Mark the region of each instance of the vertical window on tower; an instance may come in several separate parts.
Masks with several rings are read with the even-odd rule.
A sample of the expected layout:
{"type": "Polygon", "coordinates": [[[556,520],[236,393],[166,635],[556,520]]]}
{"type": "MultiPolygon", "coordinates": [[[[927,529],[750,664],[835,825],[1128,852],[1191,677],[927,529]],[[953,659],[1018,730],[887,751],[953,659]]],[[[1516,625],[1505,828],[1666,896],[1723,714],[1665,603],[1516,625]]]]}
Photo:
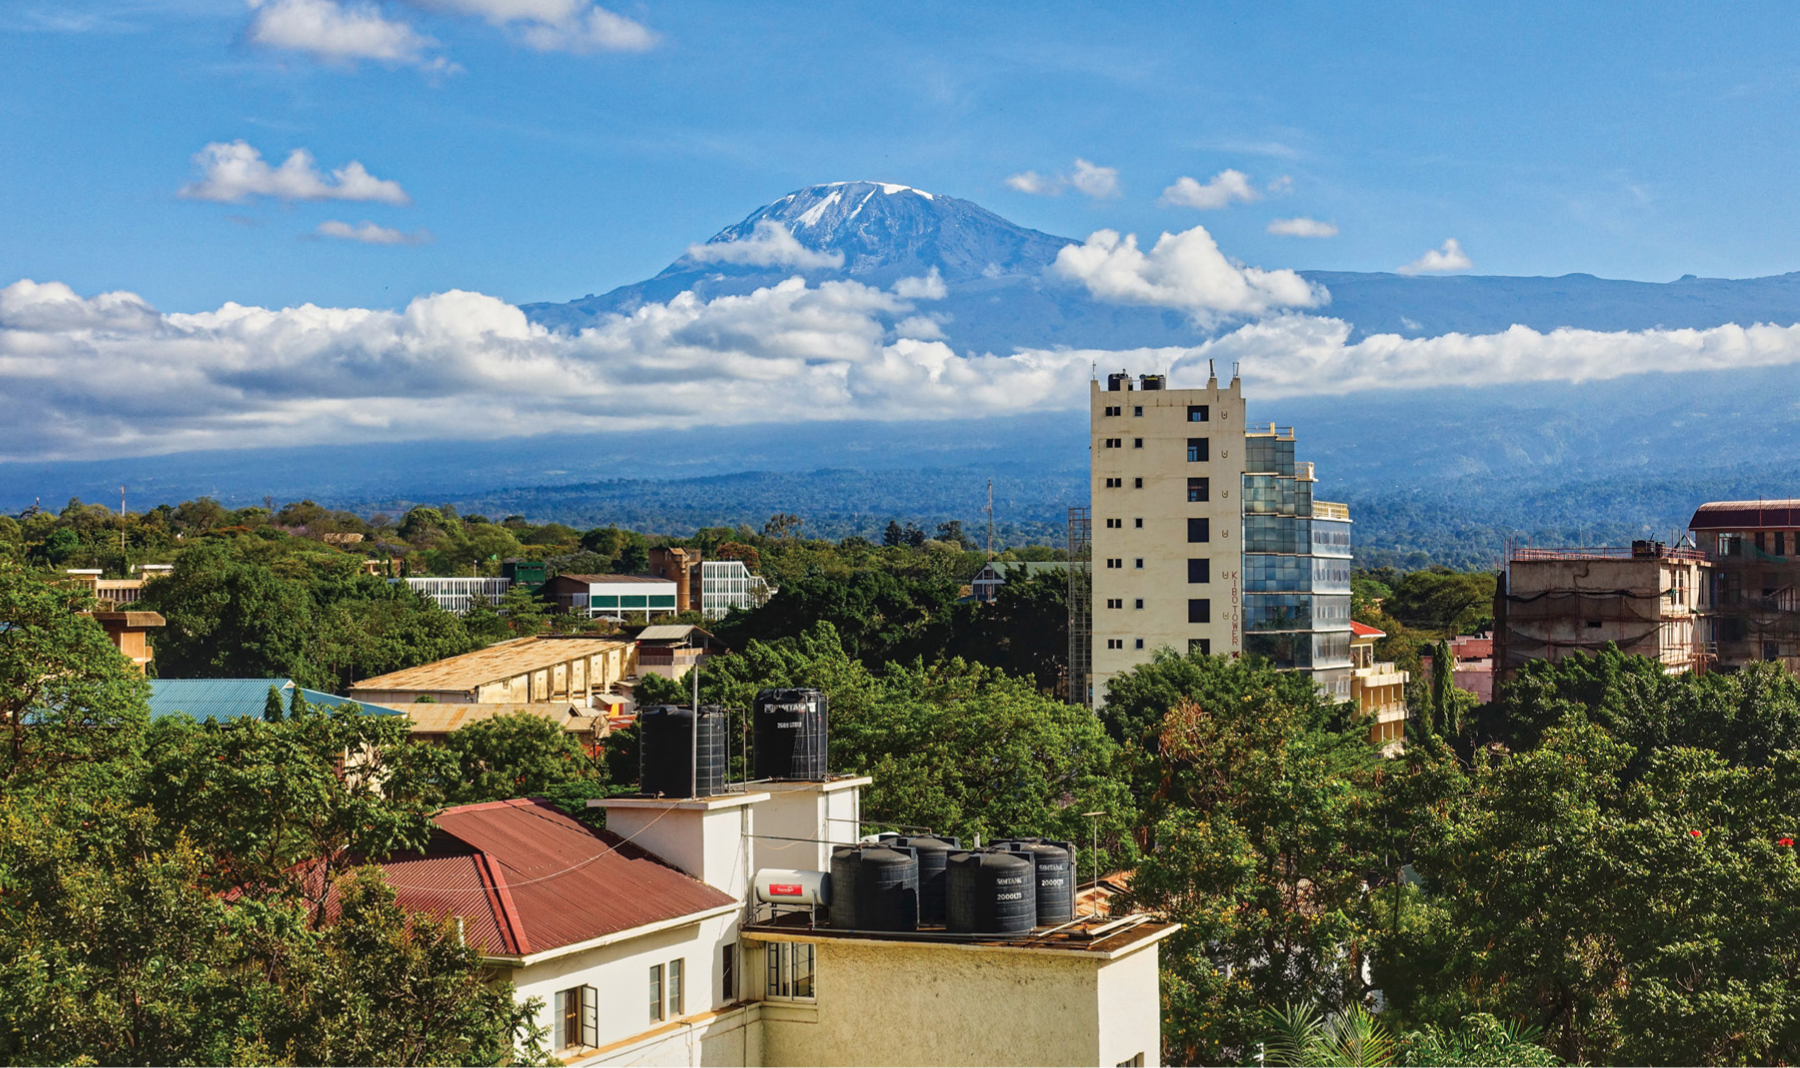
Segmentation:
{"type": "Polygon", "coordinates": [[[1190,599],[1188,603],[1188,617],[1190,623],[1201,624],[1210,623],[1210,599],[1190,599]]]}
{"type": "Polygon", "coordinates": [[[1134,527],[1138,529],[1143,528],[1144,522],[1141,517],[1134,518],[1134,527]]]}
{"type": "Polygon", "coordinates": [[[1188,477],[1187,482],[1187,499],[1190,503],[1209,501],[1209,479],[1205,477],[1188,477]]]}
{"type": "Polygon", "coordinates": [[[1210,583],[1210,561],[1206,557],[1187,560],[1188,583],[1210,583]]]}
{"type": "Polygon", "coordinates": [[[1140,489],[1143,488],[1143,480],[1141,476],[1134,479],[1134,488],[1140,489]]]}
{"type": "Polygon", "coordinates": [[[1143,417],[1143,406],[1134,406],[1134,417],[1143,417]]]}
{"type": "MultiPolygon", "coordinates": [[[[1134,639],[1134,649],[1141,650],[1145,648],[1145,641],[1141,638],[1134,639]]],[[[1773,659],[1772,657],[1768,659],[1773,659]]]]}
{"type": "Polygon", "coordinates": [[[1189,405],[1187,408],[1187,420],[1190,422],[1205,422],[1209,421],[1209,407],[1205,405],[1189,405]]]}
{"type": "Polygon", "coordinates": [[[1188,535],[1188,542],[1193,543],[1204,543],[1210,541],[1210,524],[1208,518],[1200,517],[1187,519],[1188,535]]]}
{"type": "Polygon", "coordinates": [[[1187,462],[1206,462],[1209,458],[1209,438],[1188,438],[1187,443],[1187,462]]]}
{"type": "Polygon", "coordinates": [[[1134,444],[1133,448],[1138,449],[1142,449],[1144,446],[1144,438],[1134,438],[1134,444]]]}

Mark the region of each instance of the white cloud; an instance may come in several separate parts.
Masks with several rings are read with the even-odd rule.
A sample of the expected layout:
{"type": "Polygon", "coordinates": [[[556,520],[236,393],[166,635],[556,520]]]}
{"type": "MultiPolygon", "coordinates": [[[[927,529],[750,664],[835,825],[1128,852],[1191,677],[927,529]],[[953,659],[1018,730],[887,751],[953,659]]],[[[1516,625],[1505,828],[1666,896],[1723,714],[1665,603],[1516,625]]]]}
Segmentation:
{"type": "Polygon", "coordinates": [[[317,236],[381,245],[416,245],[430,242],[433,238],[428,231],[421,230],[411,233],[388,227],[383,227],[366,220],[356,226],[337,220],[328,220],[319,224],[315,232],[317,236]]]}
{"type": "Polygon", "coordinates": [[[1455,271],[1469,269],[1473,264],[1456,239],[1451,238],[1446,240],[1440,248],[1428,251],[1418,259],[1397,269],[1399,274],[1408,275],[1455,271]]]}
{"type": "Polygon", "coordinates": [[[1293,188],[1293,180],[1291,176],[1281,175],[1271,181],[1266,187],[1268,192],[1273,195],[1285,195],[1291,192],[1293,188]]]}
{"type": "Polygon", "coordinates": [[[513,29],[521,42],[538,51],[585,53],[600,51],[621,52],[645,51],[657,45],[659,36],[640,23],[585,0],[413,0],[427,7],[482,18],[493,25],[513,29]]]}
{"type": "Polygon", "coordinates": [[[446,66],[442,59],[430,59],[426,55],[438,42],[415,31],[409,24],[389,19],[373,5],[344,5],[335,0],[246,0],[254,14],[247,36],[251,42],[273,49],[301,52],[326,63],[346,63],[363,60],[420,65],[445,70],[446,66]]]}
{"type": "Polygon", "coordinates": [[[686,255],[689,259],[698,262],[715,262],[755,266],[785,266],[806,269],[843,267],[844,257],[840,251],[827,252],[810,249],[802,244],[778,221],[763,219],[757,223],[750,237],[731,241],[689,245],[686,255]]]}
{"type": "Polygon", "coordinates": [[[1117,168],[1100,166],[1083,158],[1076,158],[1072,174],[1041,175],[1034,170],[1028,170],[1008,176],[1005,181],[1010,188],[1030,195],[1057,196],[1070,187],[1093,199],[1112,199],[1122,195],[1117,168]]]}
{"type": "Polygon", "coordinates": [[[797,278],[744,295],[702,300],[691,293],[609,317],[575,335],[532,324],[519,308],[480,293],[452,291],[419,297],[398,310],[301,306],[275,310],[232,303],[201,314],[161,314],[130,292],[81,297],[64,284],[21,281],[0,289],[0,381],[11,404],[0,428],[0,460],[67,458],[317,443],[322,425],[345,442],[428,440],[456,432],[499,436],[592,428],[597,418],[621,429],[851,419],[904,420],[1083,408],[1091,364],[1170,372],[1175,386],[1200,384],[1209,361],[1240,364],[1247,388],[1262,399],[1310,394],[1611,378],[1641,372],[1684,372],[1800,364],[1800,325],[1627,332],[1513,329],[1491,335],[1371,336],[1350,344],[1351,324],[1328,317],[1281,313],[1195,347],[1124,350],[1021,350],[1008,355],[957,353],[931,332],[941,320],[918,302],[944,293],[941,278],[885,290],[846,281],[810,286],[797,278]]]}
{"type": "Polygon", "coordinates": [[[1266,229],[1270,235],[1311,238],[1325,238],[1337,236],[1339,231],[1335,223],[1317,220],[1305,216],[1271,220],[1266,229]]]}
{"type": "Polygon", "coordinates": [[[1226,258],[1203,226],[1175,234],[1163,233],[1148,255],[1138,248],[1136,236],[1105,229],[1091,234],[1084,244],[1064,246],[1049,270],[1083,284],[1098,299],[1120,303],[1152,305],[1183,309],[1198,323],[1208,326],[1230,317],[1263,315],[1280,309],[1316,306],[1329,298],[1323,288],[1312,285],[1291,270],[1265,270],[1238,264],[1226,258]]]}
{"type": "Polygon", "coordinates": [[[1031,195],[1043,195],[1052,196],[1060,194],[1065,184],[1065,179],[1058,177],[1048,177],[1040,175],[1032,169],[1005,178],[1006,184],[1014,190],[1031,195]]]}
{"type": "Polygon", "coordinates": [[[222,202],[238,202],[257,196],[306,201],[339,200],[408,204],[411,200],[397,182],[375,178],[356,160],[332,171],[330,181],[318,170],[313,157],[306,149],[294,149],[279,168],[270,167],[258,150],[243,141],[209,143],[193,159],[199,178],[178,191],[184,198],[222,202]]]}
{"type": "Polygon", "coordinates": [[[690,293],[607,319],[575,335],[530,324],[521,310],[492,297],[459,290],[419,297],[398,311],[305,305],[277,310],[231,304],[198,314],[160,314],[130,293],[81,298],[62,284],[21,282],[0,290],[0,379],[17,417],[0,424],[0,458],[97,456],[316,442],[323,424],[342,440],[370,441],[441,438],[445,427],[497,436],[594,426],[655,427],[796,420],[933,418],[973,408],[998,412],[1067,407],[1081,397],[1093,352],[958,355],[921,323],[919,301],[944,292],[941,280],[917,280],[902,294],[844,281],[811,286],[797,278],[744,295],[702,300],[690,293]]]}
{"type": "Polygon", "coordinates": [[[1182,206],[1208,210],[1224,208],[1234,201],[1251,202],[1260,199],[1261,195],[1251,184],[1248,174],[1234,169],[1227,169],[1215,175],[1204,184],[1191,177],[1183,176],[1163,191],[1161,202],[1167,205],[1182,206]]]}
{"type": "Polygon", "coordinates": [[[1560,329],[1545,333],[1521,326],[1488,335],[1449,334],[1412,339],[1393,334],[1372,335],[1348,345],[1352,325],[1339,319],[1293,314],[1252,323],[1187,352],[1171,371],[1172,385],[1196,385],[1205,378],[1207,360],[1240,362],[1247,391],[1268,399],[1297,395],[1532,382],[1604,380],[1644,372],[1689,372],[1800,364],[1800,325],[1728,325],[1702,330],[1654,330],[1623,332],[1560,329]]]}
{"type": "Polygon", "coordinates": [[[1100,166],[1081,158],[1076,158],[1074,166],[1074,171],[1068,181],[1077,191],[1094,199],[1116,198],[1122,194],[1116,168],[1100,166]]]}

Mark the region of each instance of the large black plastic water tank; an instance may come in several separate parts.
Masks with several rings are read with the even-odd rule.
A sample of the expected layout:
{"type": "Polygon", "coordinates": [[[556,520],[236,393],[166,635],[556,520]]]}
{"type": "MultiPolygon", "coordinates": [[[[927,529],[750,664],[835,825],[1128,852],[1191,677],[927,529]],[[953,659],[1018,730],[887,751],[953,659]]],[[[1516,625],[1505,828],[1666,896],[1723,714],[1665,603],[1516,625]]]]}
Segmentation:
{"type": "Polygon", "coordinates": [[[1036,924],[1036,879],[1034,864],[1023,855],[1004,851],[984,850],[952,854],[948,861],[948,928],[950,932],[1012,937],[1029,934],[1036,924]]]}
{"type": "Polygon", "coordinates": [[[694,709],[680,706],[655,706],[639,711],[637,719],[640,751],[640,792],[654,796],[677,797],[703,797],[724,793],[728,758],[728,733],[726,713],[717,706],[702,706],[699,711],[698,734],[696,739],[694,709]]]}
{"type": "Polygon", "coordinates": [[[755,778],[762,779],[810,781],[824,781],[828,772],[828,702],[823,692],[811,689],[766,689],[759,692],[754,702],[755,778]]]}
{"type": "Polygon", "coordinates": [[[883,845],[912,848],[916,851],[919,863],[919,924],[931,926],[941,926],[947,923],[947,871],[949,855],[962,851],[959,838],[945,839],[928,836],[901,836],[882,840],[883,845]]]}
{"type": "Polygon", "coordinates": [[[870,931],[912,931],[918,928],[919,898],[919,863],[917,853],[909,848],[896,848],[884,842],[879,844],[838,848],[833,852],[831,861],[832,891],[830,919],[832,927],[870,931]]]}
{"type": "Polygon", "coordinates": [[[1039,926],[1055,926],[1075,920],[1075,904],[1077,851],[1073,843],[1037,838],[1020,838],[992,842],[993,847],[1032,856],[1037,876],[1036,917],[1039,926]]]}

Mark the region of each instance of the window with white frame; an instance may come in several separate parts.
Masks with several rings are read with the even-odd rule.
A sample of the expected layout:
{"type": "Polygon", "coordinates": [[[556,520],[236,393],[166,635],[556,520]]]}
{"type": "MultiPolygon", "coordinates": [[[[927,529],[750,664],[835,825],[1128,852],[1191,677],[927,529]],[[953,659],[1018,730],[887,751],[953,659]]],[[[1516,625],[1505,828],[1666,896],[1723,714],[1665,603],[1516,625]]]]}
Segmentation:
{"type": "Polygon", "coordinates": [[[562,990],[555,995],[553,1003],[553,1044],[556,1051],[579,1047],[592,1047],[598,1045],[597,1014],[597,988],[589,985],[562,990]]]}
{"type": "Polygon", "coordinates": [[[766,997],[784,999],[814,999],[815,945],[808,943],[770,943],[766,951],[768,970],[766,997]]]}
{"type": "Polygon", "coordinates": [[[676,959],[667,964],[667,1004],[669,1016],[676,1017],[683,1015],[685,1011],[684,998],[684,959],[676,959]]]}

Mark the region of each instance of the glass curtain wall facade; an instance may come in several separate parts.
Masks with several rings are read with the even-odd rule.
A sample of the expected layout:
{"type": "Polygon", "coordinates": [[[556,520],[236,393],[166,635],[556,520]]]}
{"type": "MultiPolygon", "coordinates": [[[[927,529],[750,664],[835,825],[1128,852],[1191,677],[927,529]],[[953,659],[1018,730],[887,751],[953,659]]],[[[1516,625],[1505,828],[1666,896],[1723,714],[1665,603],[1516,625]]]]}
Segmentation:
{"type": "Polygon", "coordinates": [[[1312,464],[1295,461],[1295,438],[1291,428],[1248,429],[1245,436],[1243,490],[1243,652],[1265,658],[1280,668],[1307,672],[1333,699],[1350,699],[1351,659],[1350,583],[1351,547],[1349,510],[1342,504],[1315,501],[1312,464]]]}

